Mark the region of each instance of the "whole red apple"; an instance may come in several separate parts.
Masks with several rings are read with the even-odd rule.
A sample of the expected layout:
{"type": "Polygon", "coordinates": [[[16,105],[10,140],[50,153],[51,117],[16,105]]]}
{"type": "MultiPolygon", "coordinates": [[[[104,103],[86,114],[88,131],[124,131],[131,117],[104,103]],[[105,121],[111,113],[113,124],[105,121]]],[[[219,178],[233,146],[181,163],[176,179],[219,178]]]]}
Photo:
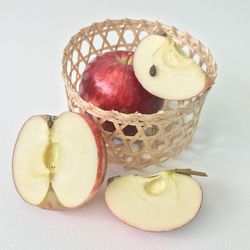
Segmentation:
{"type": "Polygon", "coordinates": [[[133,57],[133,52],[123,51],[111,51],[96,57],[86,68],[82,76],[80,87],[80,96],[85,100],[105,110],[114,110],[125,113],[133,113],[137,111],[144,114],[156,113],[163,105],[163,99],[155,96],[146,91],[141,85],[135,76],[132,63],[133,57]]]}
{"type": "MultiPolygon", "coordinates": [[[[105,110],[114,110],[125,113],[133,113],[137,111],[143,114],[149,114],[157,112],[163,105],[164,100],[151,94],[145,90],[135,76],[132,63],[133,59],[133,52],[125,51],[110,51],[96,57],[86,68],[82,75],[79,92],[81,97],[85,100],[105,110]]],[[[104,129],[111,131],[115,128],[109,124],[104,124],[104,129]]]]}

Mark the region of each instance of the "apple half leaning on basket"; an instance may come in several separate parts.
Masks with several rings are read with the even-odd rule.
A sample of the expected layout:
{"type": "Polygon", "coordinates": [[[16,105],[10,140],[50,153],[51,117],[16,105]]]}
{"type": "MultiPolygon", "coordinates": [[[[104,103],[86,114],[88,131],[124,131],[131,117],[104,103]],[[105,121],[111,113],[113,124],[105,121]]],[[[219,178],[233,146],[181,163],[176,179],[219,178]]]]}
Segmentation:
{"type": "Polygon", "coordinates": [[[38,207],[56,210],[70,208],[74,208],[84,204],[92,198],[98,189],[102,182],[106,171],[107,161],[106,150],[104,142],[100,132],[93,121],[88,117],[71,112],[65,112],[57,117],[45,115],[39,116],[34,116],[27,120],[20,131],[13,154],[13,177],[16,188],[21,197],[27,202],[38,207]]]}
{"type": "Polygon", "coordinates": [[[171,100],[182,100],[189,99],[208,89],[212,83],[200,66],[191,58],[187,56],[181,48],[169,37],[160,35],[149,35],[142,40],[138,45],[135,51],[133,65],[136,77],[145,89],[152,94],[161,98],[171,100]]]}
{"type": "Polygon", "coordinates": [[[130,175],[113,177],[109,179],[105,193],[105,197],[106,203],[111,212],[119,219],[125,223],[138,229],[157,232],[168,231],[179,228],[190,222],[197,215],[202,203],[202,190],[200,185],[190,176],[191,174],[205,176],[207,175],[201,172],[193,171],[189,169],[175,169],[161,172],[152,176],[130,175]]]}

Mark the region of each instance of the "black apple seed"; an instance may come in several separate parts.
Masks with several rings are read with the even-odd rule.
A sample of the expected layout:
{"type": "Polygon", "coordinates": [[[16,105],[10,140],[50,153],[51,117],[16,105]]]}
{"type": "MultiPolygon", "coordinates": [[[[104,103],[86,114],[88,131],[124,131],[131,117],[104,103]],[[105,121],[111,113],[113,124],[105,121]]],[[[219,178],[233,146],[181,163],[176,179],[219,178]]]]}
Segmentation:
{"type": "Polygon", "coordinates": [[[149,74],[150,72],[150,76],[154,77],[156,74],[156,69],[155,65],[153,65],[150,67],[149,74]]]}

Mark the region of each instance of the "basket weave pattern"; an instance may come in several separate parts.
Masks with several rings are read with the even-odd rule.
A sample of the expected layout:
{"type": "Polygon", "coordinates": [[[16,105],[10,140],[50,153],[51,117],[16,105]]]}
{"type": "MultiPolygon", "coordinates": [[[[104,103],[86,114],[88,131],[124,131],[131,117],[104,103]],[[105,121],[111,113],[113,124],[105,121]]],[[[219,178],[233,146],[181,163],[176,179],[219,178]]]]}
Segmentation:
{"type": "Polygon", "coordinates": [[[107,51],[116,50],[128,50],[133,51],[142,38],[149,34],[165,32],[191,57],[204,69],[214,83],[216,76],[216,65],[209,50],[199,41],[188,34],[180,31],[175,27],[164,25],[158,22],[154,22],[143,20],[133,20],[129,19],[113,20],[108,20],[103,22],[97,23],[82,29],[75,35],[71,39],[66,48],[65,46],[62,64],[69,109],[82,114],[86,112],[91,114],[96,123],[102,132],[105,139],[110,162],[117,163],[129,168],[142,168],[152,164],[160,163],[180,153],[191,140],[196,130],[201,110],[208,90],[191,99],[183,101],[165,101],[162,110],[154,114],[142,114],[138,113],[130,114],[126,114],[115,111],[105,111],[81,99],[78,93],[80,80],[82,74],[86,65],[95,57],[107,51]],[[129,124],[136,127],[137,133],[133,136],[124,135],[124,130],[129,124]],[[115,132],[110,132],[104,130],[102,124],[107,121],[112,121],[115,127],[115,132]]]}

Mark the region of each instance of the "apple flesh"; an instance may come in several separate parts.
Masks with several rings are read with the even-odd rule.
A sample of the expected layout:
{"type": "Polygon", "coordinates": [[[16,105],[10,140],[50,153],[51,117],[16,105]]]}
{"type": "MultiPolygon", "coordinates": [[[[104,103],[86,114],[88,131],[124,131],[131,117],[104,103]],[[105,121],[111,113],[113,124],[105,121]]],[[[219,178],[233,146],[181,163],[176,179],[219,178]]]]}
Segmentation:
{"type": "Polygon", "coordinates": [[[178,45],[169,37],[158,35],[149,35],[140,42],[135,51],[133,65],[136,77],[147,91],[156,96],[170,100],[183,100],[191,98],[197,95],[211,86],[211,83],[203,70],[193,59],[188,57],[178,45]]]}
{"type": "Polygon", "coordinates": [[[119,176],[111,178],[107,186],[105,193],[105,198],[107,206],[115,216],[127,224],[139,229],[147,231],[153,231],[157,232],[162,231],[167,231],[179,228],[191,221],[199,211],[202,201],[202,190],[199,184],[189,176],[190,172],[185,173],[185,170],[167,170],[153,176],[146,177],[138,175],[119,176]]]}
{"type": "MultiPolygon", "coordinates": [[[[136,112],[147,114],[155,113],[163,107],[164,100],[149,93],[143,88],[135,76],[132,63],[133,59],[133,52],[123,51],[110,51],[96,57],[86,68],[82,75],[79,91],[80,96],[85,100],[104,110],[113,110],[128,114],[136,112]]],[[[124,134],[129,135],[134,135],[137,131],[135,126],[128,126],[124,130],[124,134]]],[[[115,129],[113,123],[109,122],[104,122],[103,129],[112,133],[115,129]]]]}
{"type": "Polygon", "coordinates": [[[27,120],[20,132],[17,140],[13,155],[13,177],[16,188],[21,197],[28,203],[44,208],[58,210],[56,209],[74,208],[84,204],[92,198],[98,189],[102,182],[106,171],[107,161],[106,148],[100,132],[93,121],[88,117],[82,117],[75,113],[69,112],[65,112],[57,117],[47,116],[34,116],[27,120]]]}

